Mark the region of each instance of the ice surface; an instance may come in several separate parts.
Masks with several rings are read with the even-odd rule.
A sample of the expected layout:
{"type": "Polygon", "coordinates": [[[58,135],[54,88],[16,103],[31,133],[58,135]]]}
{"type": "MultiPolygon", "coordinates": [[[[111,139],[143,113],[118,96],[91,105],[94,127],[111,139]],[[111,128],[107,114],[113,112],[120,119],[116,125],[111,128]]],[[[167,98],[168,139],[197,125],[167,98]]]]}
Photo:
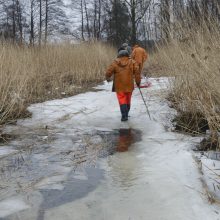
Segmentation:
{"type": "MultiPolygon", "coordinates": [[[[201,180],[202,176],[190,151],[194,138],[170,132],[164,127],[175,112],[169,108],[165,98],[169,84],[174,79],[162,78],[151,78],[152,87],[142,90],[151,115],[154,120],[149,119],[142,99],[137,89],[133,92],[132,106],[128,123],[129,128],[142,131],[142,140],[132,145],[127,152],[115,154],[99,160],[98,167],[104,174],[104,178],[96,175],[96,166],[93,171],[75,173],[75,186],[70,180],[66,182],[66,176],[70,175],[71,171],[61,166],[54,166],[54,170],[58,171],[58,175],[54,177],[46,177],[36,185],[40,188],[46,187],[46,194],[40,208],[45,210],[39,215],[30,219],[61,220],[88,220],[92,219],[99,220],[139,220],[143,219],[156,220],[220,220],[219,207],[209,204],[201,180]],[[46,201],[53,201],[47,206],[46,201]],[[62,177],[62,168],[65,172],[62,177]],[[60,187],[63,183],[64,188],[60,187]]],[[[32,105],[29,109],[33,114],[32,118],[19,121],[18,126],[29,128],[47,126],[60,132],[54,136],[59,139],[52,142],[51,159],[58,157],[56,151],[61,152],[71,148],[71,139],[75,139],[80,132],[91,134],[96,130],[110,131],[121,128],[120,111],[116,95],[111,92],[112,83],[107,83],[97,87],[103,91],[91,92],[64,99],[51,101],[32,105]]],[[[21,220],[30,220],[29,212],[23,211],[21,220]]],[[[97,139],[91,140],[96,144],[99,140],[97,139]]],[[[79,147],[81,142],[78,140],[79,147]]]]}
{"type": "Polygon", "coordinates": [[[9,198],[11,199],[4,200],[0,202],[0,217],[2,218],[7,216],[13,213],[15,213],[29,208],[29,207],[22,199],[18,198],[9,198]]]}
{"type": "Polygon", "coordinates": [[[64,181],[65,181],[66,177],[65,175],[56,175],[58,176],[54,176],[45,178],[35,185],[36,188],[41,189],[56,189],[61,190],[65,187],[60,183],[64,181]]]}
{"type": "Polygon", "coordinates": [[[203,178],[209,190],[210,194],[213,198],[215,200],[216,198],[219,202],[220,198],[220,161],[211,159],[204,156],[204,157],[201,158],[201,169],[204,175],[203,178]]]}
{"type": "Polygon", "coordinates": [[[0,146],[0,158],[5,156],[9,156],[8,155],[18,152],[14,149],[13,148],[13,147],[4,146],[0,146]]]}

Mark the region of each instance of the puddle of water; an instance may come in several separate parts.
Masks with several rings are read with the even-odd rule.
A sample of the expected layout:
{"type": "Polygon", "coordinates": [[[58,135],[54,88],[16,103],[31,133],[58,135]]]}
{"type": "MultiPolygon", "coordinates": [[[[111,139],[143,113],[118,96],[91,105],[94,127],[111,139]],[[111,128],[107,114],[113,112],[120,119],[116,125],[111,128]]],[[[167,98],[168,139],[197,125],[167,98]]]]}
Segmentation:
{"type": "MultiPolygon", "coordinates": [[[[43,220],[45,213],[48,209],[53,209],[54,207],[58,207],[64,204],[69,203],[81,198],[85,197],[89,192],[93,191],[104,177],[103,171],[96,167],[90,168],[87,167],[87,162],[88,158],[85,155],[89,155],[89,161],[93,160],[92,159],[92,153],[95,149],[92,150],[85,147],[80,152],[79,148],[75,156],[79,158],[80,156],[84,155],[83,159],[82,163],[84,164],[86,173],[86,179],[80,178],[77,177],[74,172],[70,174],[67,180],[64,184],[63,190],[48,190],[40,190],[44,198],[40,208],[37,220],[43,220]]],[[[98,149],[99,151],[96,156],[103,158],[113,154],[116,152],[124,152],[128,151],[131,146],[136,142],[141,141],[141,131],[132,129],[122,129],[109,132],[103,131],[105,132],[100,131],[96,132],[92,140],[88,139],[87,138],[92,138],[89,134],[86,139],[87,144],[90,143],[88,146],[91,148],[93,142],[96,146],[96,150],[98,149]],[[100,147],[100,141],[106,143],[100,147]]]]}
{"type": "Polygon", "coordinates": [[[129,147],[131,147],[131,145],[142,140],[142,133],[140,130],[132,129],[122,129],[116,130],[109,132],[99,132],[99,135],[105,140],[107,144],[107,149],[106,147],[107,153],[106,151],[107,155],[104,156],[106,156],[114,154],[116,152],[125,152],[129,150],[129,147]]]}
{"type": "Polygon", "coordinates": [[[118,142],[116,148],[117,151],[120,152],[124,152],[128,151],[129,147],[134,143],[140,141],[141,141],[141,133],[139,131],[130,129],[120,129],[119,132],[118,142]]]}
{"type": "Polygon", "coordinates": [[[80,132],[73,130],[67,131],[64,133],[58,130],[52,134],[48,133],[50,137],[50,141],[44,141],[39,134],[28,133],[25,138],[16,142],[19,153],[7,157],[1,160],[0,165],[0,201],[15,195],[30,195],[30,192],[39,192],[43,197],[43,201],[40,206],[38,220],[43,220],[46,210],[68,203],[85,196],[97,187],[104,176],[103,171],[97,167],[98,158],[104,158],[117,152],[126,152],[136,142],[141,141],[142,132],[134,129],[119,129],[121,130],[103,131],[98,130],[89,132],[80,132]],[[34,147],[23,147],[31,137],[34,143],[34,147]],[[82,173],[82,169],[86,176],[77,176],[78,171],[82,173]]]}
{"type": "Polygon", "coordinates": [[[103,177],[103,171],[99,169],[93,168],[87,168],[89,169],[85,169],[85,171],[87,175],[87,179],[86,180],[76,179],[74,173],[70,173],[70,174],[67,180],[64,184],[64,189],[62,190],[58,190],[54,189],[50,190],[40,190],[40,191],[44,198],[39,210],[39,214],[38,215],[37,220],[44,220],[45,211],[53,208],[58,207],[64,204],[69,203],[86,196],[87,194],[95,189],[103,177]]]}
{"type": "MultiPolygon", "coordinates": [[[[5,181],[1,181],[0,186],[4,183],[3,185],[12,185],[13,181],[16,185],[18,181],[22,185],[26,184],[29,185],[31,180],[32,183],[36,183],[43,178],[50,176],[55,172],[54,167],[70,167],[74,170],[81,168],[95,167],[98,158],[104,158],[117,152],[124,152],[128,151],[130,146],[136,142],[141,141],[141,131],[133,129],[119,129],[121,130],[105,131],[97,131],[90,133],[82,134],[81,136],[75,137],[74,135],[70,136],[57,136],[58,140],[53,136],[51,143],[45,143],[37,138],[35,140],[35,148],[24,148],[17,153],[11,156],[9,156],[1,160],[0,165],[0,179],[5,181]]],[[[1,193],[0,198],[1,200],[1,193]]]]}

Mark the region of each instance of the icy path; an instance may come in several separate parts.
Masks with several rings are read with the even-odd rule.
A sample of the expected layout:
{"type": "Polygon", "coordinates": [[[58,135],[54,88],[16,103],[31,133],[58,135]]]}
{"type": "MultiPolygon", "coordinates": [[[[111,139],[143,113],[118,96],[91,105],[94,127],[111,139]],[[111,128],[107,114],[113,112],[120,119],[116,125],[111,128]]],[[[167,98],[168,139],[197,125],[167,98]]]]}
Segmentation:
{"type": "MultiPolygon", "coordinates": [[[[18,219],[27,220],[118,220],[213,220],[220,219],[219,208],[208,203],[200,180],[201,176],[190,151],[194,139],[167,131],[163,125],[170,110],[162,96],[166,93],[167,79],[162,78],[159,80],[151,79],[153,86],[149,89],[143,89],[151,114],[156,120],[151,122],[147,116],[139,92],[135,90],[133,98],[133,106],[131,112],[131,117],[127,125],[131,128],[142,131],[142,140],[132,145],[127,152],[121,153],[117,152],[110,156],[98,160],[95,168],[83,171],[73,177],[79,182],[70,183],[67,177],[72,171],[70,167],[62,168],[62,166],[56,168],[59,175],[46,179],[34,186],[34,190],[28,196],[24,193],[0,201],[0,219],[14,220],[18,219]],[[55,190],[46,194],[42,188],[55,190]]],[[[30,110],[33,112],[33,118],[21,121],[17,127],[8,127],[8,130],[19,133],[19,130],[25,132],[46,126],[59,130],[59,134],[63,137],[75,129],[90,131],[98,130],[103,131],[110,131],[114,129],[119,129],[121,125],[118,104],[114,93],[110,93],[111,84],[98,87],[103,91],[92,92],[61,100],[57,100],[31,106],[30,110]]],[[[52,142],[53,147],[57,152],[59,148],[72,147],[71,143],[62,138],[57,142],[52,142]]],[[[17,150],[6,145],[6,152],[11,153],[17,150]]],[[[41,160],[45,156],[44,152],[39,152],[37,159],[41,160]]]]}

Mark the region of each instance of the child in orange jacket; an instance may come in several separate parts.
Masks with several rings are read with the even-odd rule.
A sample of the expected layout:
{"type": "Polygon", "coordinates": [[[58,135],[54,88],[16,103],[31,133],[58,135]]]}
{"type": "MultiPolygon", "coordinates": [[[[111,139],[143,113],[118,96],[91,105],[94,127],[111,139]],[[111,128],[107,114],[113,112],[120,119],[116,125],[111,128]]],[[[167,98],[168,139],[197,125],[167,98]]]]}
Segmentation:
{"type": "Polygon", "coordinates": [[[141,80],[139,72],[139,68],[136,62],[129,57],[129,54],[127,50],[120,50],[118,54],[118,58],[113,61],[113,62],[108,68],[106,72],[106,81],[110,81],[111,76],[114,76],[113,85],[113,92],[116,92],[120,107],[121,113],[122,116],[121,121],[127,121],[128,119],[128,114],[130,109],[132,92],[133,92],[134,88],[134,80],[138,86],[140,86],[140,82],[141,80]]]}

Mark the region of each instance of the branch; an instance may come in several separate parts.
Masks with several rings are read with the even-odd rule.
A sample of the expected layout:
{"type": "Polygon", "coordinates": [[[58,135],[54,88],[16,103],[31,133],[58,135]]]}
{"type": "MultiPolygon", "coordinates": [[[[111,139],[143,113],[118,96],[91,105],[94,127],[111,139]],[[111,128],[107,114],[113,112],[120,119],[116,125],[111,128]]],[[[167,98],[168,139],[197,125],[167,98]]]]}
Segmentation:
{"type": "Polygon", "coordinates": [[[123,0],[131,7],[132,7],[131,3],[128,2],[128,0],[123,0]]]}
{"type": "Polygon", "coordinates": [[[150,0],[148,4],[145,8],[141,15],[141,16],[138,17],[135,22],[136,23],[143,18],[146,12],[151,4],[152,0],[150,0]]]}

